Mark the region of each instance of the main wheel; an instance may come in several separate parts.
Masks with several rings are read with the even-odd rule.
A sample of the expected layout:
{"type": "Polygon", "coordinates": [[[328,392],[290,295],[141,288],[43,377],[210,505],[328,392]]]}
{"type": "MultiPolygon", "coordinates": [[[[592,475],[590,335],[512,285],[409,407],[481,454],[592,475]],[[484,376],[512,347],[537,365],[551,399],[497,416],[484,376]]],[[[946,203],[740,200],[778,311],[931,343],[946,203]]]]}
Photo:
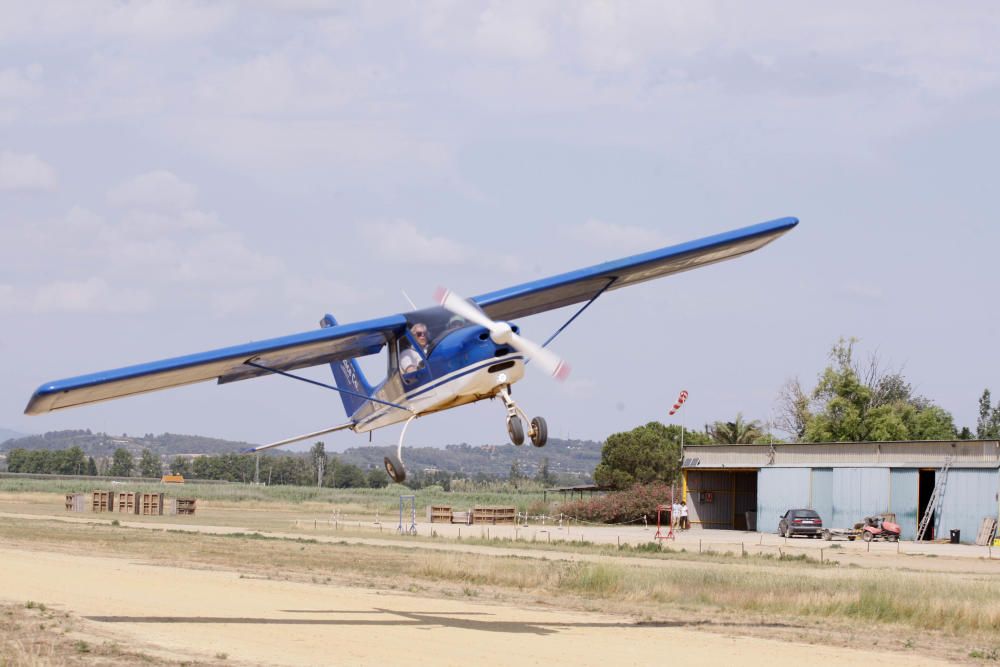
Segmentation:
{"type": "Polygon", "coordinates": [[[873,536],[872,533],[866,531],[862,533],[862,537],[863,541],[867,542],[871,542],[873,540],[873,536]]]}
{"type": "Polygon", "coordinates": [[[507,428],[510,439],[513,444],[519,446],[523,444],[524,440],[524,433],[522,421],[517,417],[512,417],[507,419],[507,428]]]}
{"type": "Polygon", "coordinates": [[[389,477],[396,483],[402,483],[406,477],[405,469],[400,461],[394,456],[390,455],[384,457],[384,466],[389,477]]]}
{"type": "Polygon", "coordinates": [[[547,441],[547,425],[545,419],[539,416],[532,419],[529,433],[532,444],[537,447],[543,447],[547,441]]]}

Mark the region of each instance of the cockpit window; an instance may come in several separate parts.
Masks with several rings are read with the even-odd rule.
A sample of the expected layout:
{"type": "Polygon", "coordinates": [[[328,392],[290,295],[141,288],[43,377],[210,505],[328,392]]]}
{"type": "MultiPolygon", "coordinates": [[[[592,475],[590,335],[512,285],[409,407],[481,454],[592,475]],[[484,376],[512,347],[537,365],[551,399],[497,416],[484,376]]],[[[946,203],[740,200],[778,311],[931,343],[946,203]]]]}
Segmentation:
{"type": "Polygon", "coordinates": [[[425,345],[427,353],[449,334],[470,324],[467,320],[441,307],[436,307],[410,312],[405,314],[409,330],[414,334],[414,328],[420,329],[426,328],[428,334],[425,345]]]}

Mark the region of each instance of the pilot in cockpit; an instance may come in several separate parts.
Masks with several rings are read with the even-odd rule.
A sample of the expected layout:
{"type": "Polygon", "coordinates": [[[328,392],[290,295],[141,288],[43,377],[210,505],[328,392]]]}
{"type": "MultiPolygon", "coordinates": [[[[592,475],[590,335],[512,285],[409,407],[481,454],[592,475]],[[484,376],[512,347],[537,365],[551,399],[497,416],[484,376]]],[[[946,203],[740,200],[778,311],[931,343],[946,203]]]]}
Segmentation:
{"type": "MultiPolygon", "coordinates": [[[[413,347],[408,347],[399,353],[399,367],[403,373],[410,373],[417,370],[422,361],[420,354],[413,347]]],[[[418,322],[412,325],[410,332],[421,348],[425,354],[428,346],[428,330],[426,325],[418,322]]]]}

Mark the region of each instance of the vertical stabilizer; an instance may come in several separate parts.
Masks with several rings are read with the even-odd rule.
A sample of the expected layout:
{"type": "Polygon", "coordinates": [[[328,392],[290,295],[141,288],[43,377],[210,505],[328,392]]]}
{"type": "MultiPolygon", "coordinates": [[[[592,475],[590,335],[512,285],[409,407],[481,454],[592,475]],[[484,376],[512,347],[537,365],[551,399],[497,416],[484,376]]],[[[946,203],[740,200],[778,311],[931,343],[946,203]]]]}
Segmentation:
{"type": "MultiPolygon", "coordinates": [[[[372,390],[355,359],[346,359],[341,361],[333,362],[330,365],[337,387],[343,390],[366,396],[370,395],[372,390]]],[[[348,419],[366,402],[366,398],[342,392],[340,394],[348,419]]],[[[335,319],[331,314],[326,314],[320,323],[321,327],[326,328],[338,325],[335,319]]]]}

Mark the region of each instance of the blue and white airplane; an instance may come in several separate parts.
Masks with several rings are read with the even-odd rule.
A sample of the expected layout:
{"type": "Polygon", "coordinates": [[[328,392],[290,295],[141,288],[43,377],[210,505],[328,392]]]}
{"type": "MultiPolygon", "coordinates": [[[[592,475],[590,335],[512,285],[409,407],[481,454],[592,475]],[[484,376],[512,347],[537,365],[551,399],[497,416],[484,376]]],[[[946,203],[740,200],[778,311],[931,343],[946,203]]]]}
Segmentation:
{"type": "Polygon", "coordinates": [[[340,324],[328,313],[317,330],[45,383],[32,396],[24,412],[31,415],[209,380],[224,384],[274,373],[339,391],[349,421],[333,427],[253,448],[255,452],[345,429],[363,433],[404,421],[395,456],[385,456],[386,471],[396,483],[405,480],[402,446],[407,428],[414,418],[485,399],[499,397],[505,405],[509,437],[516,446],[524,443],[524,422],[528,422],[528,436],[535,447],[545,446],[548,426],[541,416],[530,420],[511,398],[510,386],[521,379],[529,361],[561,380],[570,368],[546,346],[601,294],[634,284],[744,255],[769,243],[799,224],[796,218],[783,218],[487,293],[465,300],[446,290],[438,290],[439,306],[356,323],[340,324]],[[541,346],[521,336],[518,326],[507,321],[582,302],[582,306],[541,346]],[[387,378],[375,387],[368,383],[355,359],[380,352],[387,347],[387,378]],[[295,375],[290,371],[329,363],[336,386],[295,375]]]}

